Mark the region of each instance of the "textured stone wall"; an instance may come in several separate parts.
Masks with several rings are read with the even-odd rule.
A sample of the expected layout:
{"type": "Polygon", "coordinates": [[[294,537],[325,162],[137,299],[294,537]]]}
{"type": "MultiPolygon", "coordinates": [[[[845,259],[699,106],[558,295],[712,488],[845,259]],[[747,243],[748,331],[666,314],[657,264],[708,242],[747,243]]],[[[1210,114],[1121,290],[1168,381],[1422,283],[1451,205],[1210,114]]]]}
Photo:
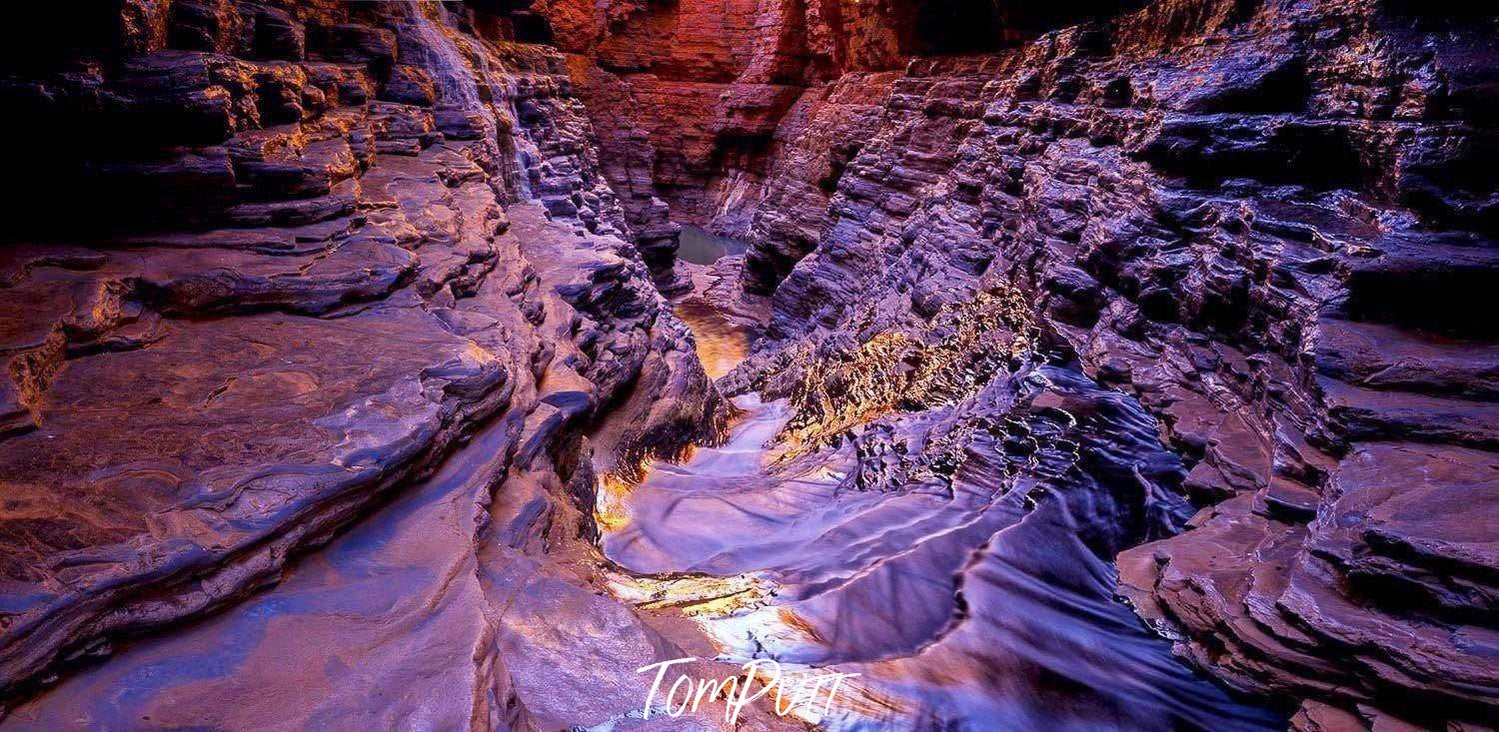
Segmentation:
{"type": "Polygon", "coordinates": [[[901,73],[846,76],[776,133],[787,142],[755,215],[743,284],[773,294],[770,336],[727,384],[801,398],[816,393],[812,422],[867,411],[894,379],[829,377],[823,363],[854,362],[877,343],[930,341],[943,335],[942,315],[1005,281],[1032,301],[1053,357],[1076,358],[1098,380],[1135,396],[1162,419],[1162,436],[1191,468],[1179,488],[1204,507],[1182,534],[1127,551],[1119,558],[1122,587],[1143,617],[1178,639],[1180,653],[1240,690],[1305,701],[1295,723],[1308,728],[1478,720],[1494,713],[1496,671],[1486,654],[1495,588],[1489,525],[1495,497],[1494,333],[1474,292],[1496,273],[1493,180],[1482,172],[1496,164],[1493,69],[1499,55],[1493,18],[1451,17],[1384,2],[1227,3],[1158,2],[1118,20],[1051,33],[1010,52],[915,60],[901,73]]]}
{"type": "MultiPolygon", "coordinates": [[[[764,231],[784,224],[754,222],[759,210],[774,208],[767,203],[788,194],[789,178],[815,174],[807,183],[828,178],[858,139],[843,140],[830,161],[800,161],[808,155],[825,156],[826,137],[860,132],[858,120],[838,121],[836,108],[882,103],[880,82],[865,85],[844,74],[896,71],[918,56],[990,52],[1018,44],[1049,29],[1119,12],[1119,2],[1084,2],[1053,9],[1026,2],[861,0],[734,0],[730,2],[632,3],[544,2],[531,8],[552,23],[558,48],[575,55],[572,75],[602,137],[628,151],[632,164],[606,169],[634,227],[651,233],[638,240],[667,283],[663,268],[675,246],[670,227],[660,225],[663,210],[675,220],[705,226],[721,234],[766,241],[765,251],[782,250],[778,264],[757,255],[751,270],[776,280],[808,246],[764,231]]],[[[822,206],[804,206],[797,211],[810,213],[822,206]]]]}
{"type": "MultiPolygon", "coordinates": [[[[493,624],[475,622],[515,603],[496,596],[523,586],[476,579],[535,556],[584,550],[593,531],[593,474],[719,434],[724,407],[694,355],[690,336],[657,292],[600,166],[592,128],[555,49],[511,43],[505,22],[453,3],[128,2],[79,20],[102,31],[52,40],[81,46],[55,56],[8,60],[0,92],[26,145],[16,171],[36,186],[18,192],[11,240],[0,250],[0,561],[0,713],[126,638],[203,615],[276,582],[292,558],[322,544],[393,495],[438,494],[453,510],[412,518],[425,540],[415,576],[400,550],[370,558],[391,573],[378,591],[426,600],[427,648],[468,648],[425,671],[402,651],[385,688],[412,688],[416,677],[447,679],[426,696],[426,720],[551,723],[522,698],[529,665],[500,659],[493,624]],[[434,572],[444,565],[469,568],[470,584],[434,572]]],[[[277,717],[315,726],[314,710],[352,693],[362,716],[411,720],[395,694],[385,707],[327,677],[298,678],[299,670],[326,669],[383,643],[421,637],[380,607],[342,631],[313,631],[356,610],[281,612],[282,634],[219,641],[219,650],[297,638],[296,658],[272,663],[263,693],[283,682],[277,717]]],[[[617,614],[640,630],[641,662],[671,651],[622,606],[602,601],[547,615],[557,624],[617,614]]],[[[251,726],[267,723],[251,706],[199,689],[198,725],[251,726]]],[[[587,575],[547,587],[545,598],[590,597],[587,575]]],[[[139,725],[142,711],[117,706],[103,725],[139,725]]],[[[544,641],[516,657],[542,659],[544,641]]]]}
{"type": "MultiPolygon", "coordinates": [[[[291,557],[326,542],[392,494],[428,496],[376,529],[414,543],[377,557],[385,592],[421,600],[394,621],[385,608],[291,604],[298,663],[329,675],[288,680],[258,626],[231,639],[266,653],[225,674],[278,684],[286,715],[313,726],[324,703],[387,724],[556,727],[617,722],[642,694],[628,673],[604,683],[564,660],[581,649],[632,668],[685,654],[662,620],[609,596],[595,560],[597,478],[723,433],[722,390],[788,398],[795,450],[847,445],[851,489],[893,491],[919,484],[1008,486],[995,472],[1036,449],[1105,465],[1110,505],[1142,498],[1082,550],[1117,560],[1120,594],[1190,662],[1255,700],[1285,707],[1304,730],[1482,724],[1495,715],[1497,349],[1488,289],[1499,271],[1497,21],[1454,4],[1377,0],[1162,0],[1142,5],[803,0],[298,3],[267,0],[124,0],[91,5],[26,5],[13,25],[49,51],[0,48],[0,92],[17,181],[0,261],[0,589],[0,705],[23,698],[122,638],[209,613],[277,580],[291,557]],[[744,262],[725,262],[708,300],[769,304],[751,359],[713,386],[663,298],[690,285],[675,266],[676,221],[746,238],[744,262]],[[346,657],[379,648],[378,684],[438,702],[418,711],[340,683],[346,657]],[[1090,434],[1084,411],[1112,404],[1128,435],[1090,434]],[[1068,393],[1019,423],[1009,419],[1017,393],[1068,393]],[[1073,384],[1043,383],[1058,363],[1086,373],[1073,384]]],[[[224,727],[241,722],[233,682],[197,696],[224,727]]],[[[97,694],[68,694],[49,703],[88,705],[97,694]]]]}

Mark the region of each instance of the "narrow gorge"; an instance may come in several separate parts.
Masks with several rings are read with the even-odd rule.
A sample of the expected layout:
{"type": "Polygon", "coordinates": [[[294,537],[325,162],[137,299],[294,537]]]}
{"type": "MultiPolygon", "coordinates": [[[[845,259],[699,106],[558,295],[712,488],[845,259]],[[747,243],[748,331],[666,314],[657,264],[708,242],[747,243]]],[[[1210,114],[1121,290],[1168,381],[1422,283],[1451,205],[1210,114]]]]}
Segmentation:
{"type": "Polygon", "coordinates": [[[241,0],[107,0],[16,6],[0,59],[3,135],[14,143],[0,277],[0,729],[942,730],[1488,730],[1499,726],[1499,336],[1488,288],[1499,276],[1499,12],[1446,0],[241,0]],[[837,678],[832,685],[792,704],[792,676],[837,678]]]}

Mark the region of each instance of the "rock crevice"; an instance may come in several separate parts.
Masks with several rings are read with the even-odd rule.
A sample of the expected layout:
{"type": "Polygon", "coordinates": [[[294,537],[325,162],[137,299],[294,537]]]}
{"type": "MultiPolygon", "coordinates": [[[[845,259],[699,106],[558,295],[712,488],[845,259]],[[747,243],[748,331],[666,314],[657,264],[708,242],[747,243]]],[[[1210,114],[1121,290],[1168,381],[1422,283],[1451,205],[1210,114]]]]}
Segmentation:
{"type": "MultiPolygon", "coordinates": [[[[0,723],[25,728],[77,722],[237,727],[274,713],[297,725],[565,728],[635,724],[645,690],[632,669],[678,656],[761,655],[864,671],[857,702],[829,724],[937,727],[987,719],[1025,728],[1063,719],[1086,725],[1326,729],[1483,726],[1495,715],[1499,352],[1487,288],[1497,275],[1499,21],[1450,5],[1371,0],[1177,0],[1038,3],[1019,0],[428,1],[122,0],[19,10],[40,51],[0,48],[3,128],[23,177],[0,256],[0,723]],[[745,240],[747,252],[706,267],[676,261],[680,223],[745,240]],[[1114,688],[1105,668],[1155,684],[1114,688]],[[1173,663],[1166,647],[1235,697],[1173,663]]],[[[704,660],[703,676],[727,677],[732,666],[704,660]]],[[[793,724],[756,713],[755,728],[793,724]]]]}

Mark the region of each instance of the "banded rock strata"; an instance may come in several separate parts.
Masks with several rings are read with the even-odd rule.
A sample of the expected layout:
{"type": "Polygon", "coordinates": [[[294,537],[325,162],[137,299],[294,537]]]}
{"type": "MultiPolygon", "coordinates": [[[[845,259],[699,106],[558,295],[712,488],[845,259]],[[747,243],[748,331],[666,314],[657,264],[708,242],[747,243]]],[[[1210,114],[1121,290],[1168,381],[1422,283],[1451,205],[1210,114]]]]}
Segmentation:
{"type": "MultiPolygon", "coordinates": [[[[0,683],[12,725],[49,727],[63,718],[95,724],[261,724],[256,708],[199,688],[206,707],[189,709],[137,688],[131,703],[90,711],[11,706],[125,638],[219,610],[277,581],[294,557],[324,543],[393,496],[440,495],[458,513],[430,519],[402,553],[381,556],[384,591],[423,601],[433,635],[386,633],[407,626],[375,603],[361,625],[329,630],[328,621],[354,618],[355,608],[277,614],[301,647],[267,667],[285,684],[274,715],[316,725],[319,704],[379,723],[553,725],[565,680],[540,649],[555,641],[559,655],[601,642],[639,664],[683,654],[624,607],[596,597],[584,563],[547,557],[587,552],[594,470],[712,437],[723,427],[724,407],[693,354],[691,337],[655,289],[598,165],[591,131],[556,52],[485,36],[484,16],[434,4],[128,3],[100,47],[75,49],[58,67],[17,69],[4,84],[4,97],[37,116],[17,121],[77,158],[51,161],[42,179],[82,186],[99,206],[90,216],[49,221],[3,250],[3,407],[0,683]],[[426,701],[393,694],[383,707],[326,670],[361,653],[373,669],[390,653],[389,689],[432,673],[426,701]],[[615,622],[615,636],[565,640],[556,629],[615,622]],[[560,604],[549,609],[501,623],[499,609],[532,602],[560,604]],[[407,644],[425,645],[432,669],[402,665],[407,644]],[[410,575],[443,566],[458,574],[429,587],[410,575]],[[106,141],[67,137],[97,127],[106,141]]],[[[197,668],[204,684],[216,669],[255,678],[254,661],[234,661],[236,643],[257,643],[258,629],[210,648],[222,661],[197,668]]],[[[89,703],[66,687],[45,698],[50,703],[89,703]]],[[[615,707],[571,710],[605,722],[615,707]]],[[[309,568],[289,585],[294,593],[317,575],[309,568]]],[[[634,679],[617,692],[634,703],[634,679]]]]}
{"type": "MultiPolygon", "coordinates": [[[[1000,653],[1042,633],[1001,611],[1043,577],[1150,656],[1149,646],[1106,595],[1115,590],[1193,666],[1302,729],[1481,726],[1495,714],[1495,345],[1486,289],[1496,273],[1496,20],[1455,3],[1309,0],[999,3],[813,0],[294,3],[275,0],[123,0],[85,8],[27,7],[16,24],[43,52],[7,43],[0,89],[24,179],[0,265],[0,486],[0,687],[12,726],[46,727],[57,719],[236,726],[273,712],[306,727],[328,722],[539,728],[638,722],[640,664],[714,650],[693,626],[608,592],[598,491],[650,460],[723,438],[729,411],[719,392],[787,400],[777,442],[792,465],[842,471],[831,494],[927,504],[936,522],[977,509],[985,518],[906,553],[870,512],[847,523],[865,553],[814,555],[835,564],[790,609],[828,642],[809,660],[856,663],[893,686],[946,674],[945,652],[1052,690],[1102,682],[1057,648],[1006,667],[1000,653]],[[682,293],[703,282],[684,314],[711,309],[762,334],[747,360],[713,385],[662,296],[682,293]],[[749,251],[704,273],[674,262],[677,221],[746,239],[749,251]],[[842,602],[901,604],[901,566],[939,577],[904,620],[850,618],[842,602]],[[85,674],[69,673],[120,640],[171,627],[85,674]],[[845,586],[843,562],[878,554],[878,569],[845,586]],[[277,707],[215,702],[269,692],[277,707]],[[579,651],[611,663],[570,664],[579,651]]],[[[1213,697],[1206,708],[1119,711],[1110,700],[1071,711],[1091,724],[1205,723],[1202,709],[1249,728],[1275,717],[1213,697]]],[[[871,701],[873,720],[938,725],[993,710],[919,695],[915,722],[871,701]]],[[[1163,689],[1200,688],[1157,663],[1163,689]]],[[[652,570],[701,570],[669,551],[652,570]]],[[[1062,624],[1067,605],[1026,596],[1062,624]]],[[[763,565],[765,555],[742,550],[736,568],[763,565]]],[[[1033,723],[1046,703],[1007,718],[1033,723]]]]}
{"type": "MultiPolygon", "coordinates": [[[[746,287],[774,287],[771,335],[728,381],[730,392],[751,388],[798,397],[828,362],[853,361],[891,333],[919,342],[943,335],[943,313],[1004,281],[1033,302],[1045,342],[1102,382],[1134,395],[1161,419],[1161,435],[1190,468],[1177,488],[1205,506],[1182,533],[1121,554],[1121,591],[1195,663],[1237,689],[1274,699],[1307,700],[1293,721],[1304,728],[1481,722],[1495,711],[1492,521],[1496,491],[1493,333],[1479,294],[1496,272],[1492,168],[1495,35],[1494,18],[1462,18],[1392,3],[1158,3],[1113,21],[1055,32],[1007,53],[914,60],[898,78],[846,76],[826,88],[832,101],[860,83],[870,95],[837,118],[860,140],[853,154],[815,142],[829,126],[789,121],[776,135],[813,144],[827,162],[771,182],[751,230],[746,287]],[[823,195],[782,195],[831,173],[823,195]],[[784,221],[819,222],[814,235],[778,225],[784,221]]],[[[906,392],[909,372],[881,380],[825,380],[817,388],[862,419],[881,391],[906,392]]],[[[898,464],[928,460],[884,450],[898,464]]],[[[919,401],[894,411],[931,409],[919,401]]]]}

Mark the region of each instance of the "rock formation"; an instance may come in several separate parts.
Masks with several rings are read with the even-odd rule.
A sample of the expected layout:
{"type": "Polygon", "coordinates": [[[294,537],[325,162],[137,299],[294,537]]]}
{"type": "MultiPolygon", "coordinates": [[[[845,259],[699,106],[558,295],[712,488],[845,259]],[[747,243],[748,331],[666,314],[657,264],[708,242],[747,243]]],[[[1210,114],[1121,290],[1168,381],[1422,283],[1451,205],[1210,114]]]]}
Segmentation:
{"type": "MultiPolygon", "coordinates": [[[[121,0],[22,9],[0,68],[17,176],[0,272],[0,727],[390,726],[495,728],[645,727],[646,664],[692,655],[702,676],[725,677],[751,656],[860,672],[851,707],[798,722],[761,708],[741,721],[751,728],[1171,727],[1484,728],[1498,712],[1499,350],[1484,288],[1499,277],[1499,19],[1453,3],[1394,0],[1017,0],[431,1],[121,0]],[[746,240],[748,252],[706,268],[675,261],[679,222],[746,240]]],[[[692,712],[698,727],[725,727],[721,706],[692,712]]]]}
{"type": "Polygon", "coordinates": [[[873,389],[909,395],[909,378],[828,381],[820,364],[854,359],[891,333],[920,340],[943,332],[942,314],[1003,281],[1027,293],[1057,354],[1077,358],[1091,376],[1136,397],[1161,419],[1161,436],[1187,463],[1180,489],[1205,507],[1181,534],[1121,554],[1121,591],[1193,661],[1238,690],[1306,701],[1296,724],[1334,728],[1399,719],[1424,724],[1492,717],[1499,674],[1491,657],[1494,580],[1491,524],[1496,482],[1493,344],[1473,289],[1496,272],[1493,183],[1456,171],[1483,170],[1494,163],[1493,74],[1498,51],[1493,18],[1460,20],[1387,3],[1192,3],[1157,3],[1111,23],[1058,31],[1005,54],[914,61],[898,79],[870,84],[885,100],[854,156],[820,169],[839,171],[825,210],[816,197],[778,198],[758,212],[748,260],[779,264],[746,269],[749,288],[776,281],[771,337],[729,382],[795,396],[811,377],[863,419],[873,389]],[[821,222],[810,250],[805,232],[778,230],[783,220],[821,222]]]}
{"type": "MultiPolygon", "coordinates": [[[[553,50],[485,39],[477,19],[430,3],[293,6],[179,2],[128,4],[118,36],[102,49],[77,49],[66,65],[5,85],[6,99],[39,115],[22,121],[78,156],[47,172],[84,186],[101,215],[57,219],[4,250],[4,487],[4,607],[0,619],[0,687],[11,704],[121,638],[203,615],[276,581],[291,557],[323,543],[391,496],[443,485],[454,504],[426,542],[402,567],[467,573],[467,587],[397,580],[394,586],[470,613],[443,642],[475,644],[473,662],[430,690],[448,706],[424,705],[429,723],[551,717],[512,698],[523,670],[494,665],[477,648],[504,641],[487,618],[511,600],[489,592],[484,572],[520,572],[514,562],[588,541],[593,467],[677,450],[722,428],[723,406],[693,355],[690,336],[654,289],[598,165],[589,125],[553,50]],[[163,146],[115,149],[65,137],[95,127],[122,136],[148,135],[163,146]]],[[[611,641],[648,663],[671,646],[620,606],[590,607],[589,577],[549,572],[545,602],[573,603],[575,610],[537,623],[626,621],[636,629],[635,645],[611,641]]],[[[221,702],[205,720],[231,726],[256,723],[253,711],[226,709],[221,702]]],[[[373,720],[406,720],[405,699],[359,711],[373,720]]],[[[315,670],[345,650],[313,645],[296,663],[315,670]]],[[[104,725],[132,724],[134,707],[87,718],[104,725]]],[[[298,692],[342,698],[314,682],[298,692]]],[[[280,705],[308,714],[288,691],[280,705]]],[[[495,579],[510,593],[541,593],[495,579]]]]}

